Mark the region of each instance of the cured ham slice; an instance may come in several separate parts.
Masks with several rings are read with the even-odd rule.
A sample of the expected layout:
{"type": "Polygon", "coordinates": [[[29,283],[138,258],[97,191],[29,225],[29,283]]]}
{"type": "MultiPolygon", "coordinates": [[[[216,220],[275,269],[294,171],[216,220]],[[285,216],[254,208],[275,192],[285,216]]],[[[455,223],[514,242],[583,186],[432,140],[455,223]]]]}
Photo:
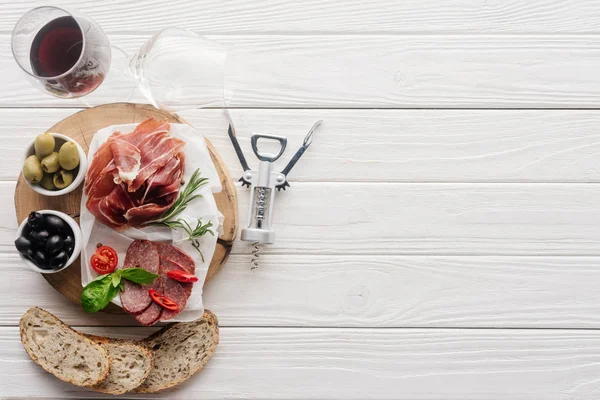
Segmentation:
{"type": "Polygon", "coordinates": [[[141,161],[141,154],[139,149],[131,143],[118,137],[109,139],[111,151],[112,151],[114,162],[117,168],[119,177],[117,184],[121,182],[129,183],[135,179],[139,170],[141,161]]]}
{"type": "Polygon", "coordinates": [[[168,122],[155,120],[151,118],[141,123],[129,134],[115,132],[95,153],[87,173],[84,191],[88,197],[86,206],[99,221],[116,230],[122,230],[130,226],[138,226],[157,218],[170,208],[177,198],[180,188],[185,166],[185,159],[181,150],[185,142],[169,135],[170,127],[168,122]]]}
{"type": "Polygon", "coordinates": [[[154,133],[146,137],[139,145],[142,155],[141,166],[134,180],[128,186],[128,190],[131,192],[138,190],[152,175],[168,163],[174,157],[179,153],[185,144],[184,141],[172,137],[167,134],[154,133]]]}
{"type": "Polygon", "coordinates": [[[124,291],[120,293],[121,302],[124,310],[133,315],[142,325],[152,325],[158,321],[166,321],[173,318],[185,308],[192,291],[193,283],[184,283],[173,280],[167,276],[167,272],[173,270],[181,270],[193,273],[195,266],[194,261],[182,251],[171,245],[165,243],[139,240],[135,240],[128,248],[124,264],[124,268],[138,267],[160,275],[151,285],[141,285],[124,280],[124,291]],[[161,307],[151,299],[148,293],[148,289],[153,289],[172,300],[178,305],[178,310],[169,310],[161,307]]]}

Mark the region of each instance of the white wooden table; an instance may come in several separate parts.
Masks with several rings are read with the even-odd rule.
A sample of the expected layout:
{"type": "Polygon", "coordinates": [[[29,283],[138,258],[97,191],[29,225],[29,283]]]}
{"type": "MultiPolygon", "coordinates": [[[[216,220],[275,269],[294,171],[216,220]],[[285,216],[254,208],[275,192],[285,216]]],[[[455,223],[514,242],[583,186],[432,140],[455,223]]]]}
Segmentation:
{"type": "MultiPolygon", "coordinates": [[[[159,28],[175,25],[199,32],[255,54],[246,67],[258,72],[242,88],[231,112],[244,148],[249,151],[248,135],[255,130],[289,136],[289,150],[278,165],[285,163],[315,120],[325,121],[308,152],[292,172],[292,189],[278,195],[275,214],[276,244],[263,250],[260,270],[249,271],[250,248],[238,241],[230,260],[206,290],[205,303],[221,320],[221,342],[208,366],[187,383],[162,395],[167,398],[296,398],[483,399],[600,399],[600,94],[600,3],[596,0],[372,0],[277,0],[79,1],[60,1],[88,13],[100,23],[113,43],[131,52],[159,28]]],[[[18,319],[30,306],[42,306],[85,332],[140,337],[155,329],[134,327],[129,316],[86,315],[21,263],[12,245],[17,225],[12,200],[23,147],[34,136],[81,107],[80,103],[56,99],[38,92],[22,76],[10,53],[10,30],[23,12],[46,2],[0,0],[0,198],[0,397],[101,397],[55,380],[29,359],[18,340],[18,319]]],[[[237,179],[242,173],[226,134],[226,121],[221,110],[205,109],[181,113],[211,139],[237,179]]],[[[241,223],[246,221],[248,191],[239,188],[241,223]]]]}

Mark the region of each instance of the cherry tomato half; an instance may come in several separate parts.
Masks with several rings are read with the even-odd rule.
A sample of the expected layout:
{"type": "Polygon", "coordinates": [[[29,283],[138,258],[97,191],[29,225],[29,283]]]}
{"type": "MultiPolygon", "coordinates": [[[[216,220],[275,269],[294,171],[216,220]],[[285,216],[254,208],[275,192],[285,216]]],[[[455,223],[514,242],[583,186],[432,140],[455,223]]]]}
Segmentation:
{"type": "Polygon", "coordinates": [[[172,300],[166,297],[159,294],[156,290],[150,289],[149,288],[148,292],[152,300],[162,307],[166,309],[174,311],[178,311],[179,310],[179,306],[172,300]]]}
{"type": "Polygon", "coordinates": [[[181,282],[189,283],[198,282],[198,278],[194,275],[181,270],[172,270],[167,272],[167,276],[172,279],[181,282]]]}
{"type": "Polygon", "coordinates": [[[118,256],[115,250],[108,246],[100,246],[92,256],[90,262],[92,267],[98,274],[102,275],[107,274],[112,272],[116,269],[118,262],[118,256]]]}

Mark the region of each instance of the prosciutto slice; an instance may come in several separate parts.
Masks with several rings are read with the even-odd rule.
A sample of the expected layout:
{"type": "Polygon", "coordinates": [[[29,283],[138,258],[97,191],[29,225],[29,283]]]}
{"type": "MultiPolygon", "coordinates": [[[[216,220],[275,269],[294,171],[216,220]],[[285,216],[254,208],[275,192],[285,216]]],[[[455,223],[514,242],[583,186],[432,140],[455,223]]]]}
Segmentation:
{"type": "Polygon", "coordinates": [[[86,206],[99,221],[116,230],[122,230],[130,226],[139,226],[157,218],[170,208],[177,198],[180,188],[186,162],[182,150],[185,142],[169,135],[170,127],[168,122],[155,120],[151,118],[141,123],[129,134],[115,132],[96,152],[87,173],[84,191],[88,197],[86,206]]]}
{"type": "Polygon", "coordinates": [[[141,158],[141,154],[139,149],[131,143],[118,137],[109,139],[111,151],[112,151],[114,162],[118,171],[119,178],[116,183],[124,182],[129,183],[134,180],[137,175],[140,168],[141,158]]]}

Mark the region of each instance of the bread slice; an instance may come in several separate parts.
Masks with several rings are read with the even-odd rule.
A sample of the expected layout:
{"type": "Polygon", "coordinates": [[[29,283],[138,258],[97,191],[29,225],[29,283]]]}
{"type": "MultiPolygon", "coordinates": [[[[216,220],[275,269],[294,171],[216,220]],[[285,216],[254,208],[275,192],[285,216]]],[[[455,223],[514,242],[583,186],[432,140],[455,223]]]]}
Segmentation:
{"type": "Polygon", "coordinates": [[[62,380],[78,386],[85,386],[98,384],[106,378],[109,372],[109,359],[107,351],[99,344],[72,329],[47,311],[35,307],[28,310],[20,319],[20,336],[25,349],[31,358],[44,369],[62,380]]]}
{"type": "Polygon", "coordinates": [[[193,322],[179,323],[172,324],[162,329],[143,341],[154,352],[154,367],[145,382],[134,391],[145,393],[153,393],[176,385],[188,379],[206,364],[214,352],[218,343],[219,337],[218,321],[216,316],[207,309],[201,319],[193,322]]]}
{"type": "Polygon", "coordinates": [[[133,341],[121,339],[115,339],[90,335],[86,335],[91,339],[100,344],[107,350],[110,361],[110,371],[106,379],[97,385],[89,386],[92,390],[113,395],[122,394],[133,390],[145,381],[153,366],[153,354],[148,348],[133,341]]]}

